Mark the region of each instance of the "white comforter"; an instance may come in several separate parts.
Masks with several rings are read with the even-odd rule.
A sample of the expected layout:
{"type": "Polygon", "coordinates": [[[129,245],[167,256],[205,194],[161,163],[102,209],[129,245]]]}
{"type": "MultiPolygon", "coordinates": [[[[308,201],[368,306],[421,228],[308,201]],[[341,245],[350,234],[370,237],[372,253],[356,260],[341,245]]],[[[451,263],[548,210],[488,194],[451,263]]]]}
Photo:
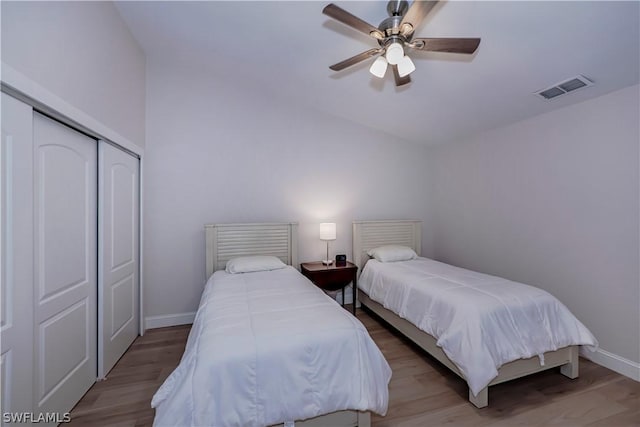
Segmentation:
{"type": "Polygon", "coordinates": [[[228,274],[222,271],[217,272],[208,280],[181,362],[153,397],[152,406],[157,409],[154,425],[180,426],[265,426],[288,421],[300,420],[346,409],[374,412],[385,415],[388,402],[388,385],[392,370],[362,324],[293,268],[288,267],[280,270],[240,274],[228,274]]]}
{"type": "Polygon", "coordinates": [[[561,302],[544,290],[497,277],[479,273],[424,258],[409,261],[384,263],[373,260],[368,261],[357,285],[372,299],[437,339],[437,343],[465,377],[472,392],[475,396],[498,375],[497,369],[503,364],[522,358],[528,358],[538,355],[544,364],[542,353],[571,345],[589,345],[593,351],[599,344],[590,332],[561,302]]]}

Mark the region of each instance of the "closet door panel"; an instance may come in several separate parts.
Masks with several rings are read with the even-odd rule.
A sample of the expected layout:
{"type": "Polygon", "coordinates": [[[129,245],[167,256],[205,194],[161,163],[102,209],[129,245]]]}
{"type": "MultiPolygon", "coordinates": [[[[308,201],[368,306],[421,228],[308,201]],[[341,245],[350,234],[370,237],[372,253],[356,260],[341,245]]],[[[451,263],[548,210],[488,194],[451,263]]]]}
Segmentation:
{"type": "Polygon", "coordinates": [[[33,147],[32,143],[33,115],[31,107],[3,93],[1,99],[2,144],[0,151],[0,195],[1,205],[0,221],[1,225],[0,266],[1,291],[0,300],[1,307],[0,334],[1,347],[0,358],[0,374],[2,379],[0,389],[0,400],[3,412],[19,413],[32,411],[33,407],[33,215],[33,147]]]}
{"type": "Polygon", "coordinates": [[[100,308],[99,347],[99,376],[103,377],[107,374],[138,335],[139,325],[139,204],[139,160],[132,156],[100,140],[99,153],[100,172],[99,176],[100,210],[99,292],[101,303],[100,308]]]}
{"type": "Polygon", "coordinates": [[[36,113],[34,117],[33,136],[34,140],[35,220],[34,224],[35,264],[35,390],[36,410],[44,412],[65,412],[70,410],[95,381],[97,376],[97,259],[97,145],[95,140],[36,113]]]}
{"type": "Polygon", "coordinates": [[[39,248],[41,252],[39,269],[43,273],[40,277],[38,293],[40,301],[55,301],[60,294],[83,286],[90,280],[89,276],[88,247],[91,243],[91,234],[95,234],[95,230],[89,228],[90,224],[85,218],[95,200],[90,199],[96,194],[90,194],[88,186],[91,181],[91,174],[95,172],[82,150],[87,142],[81,142],[80,150],[74,147],[53,144],[39,146],[38,157],[40,209],[39,215],[41,244],[39,248]]]}

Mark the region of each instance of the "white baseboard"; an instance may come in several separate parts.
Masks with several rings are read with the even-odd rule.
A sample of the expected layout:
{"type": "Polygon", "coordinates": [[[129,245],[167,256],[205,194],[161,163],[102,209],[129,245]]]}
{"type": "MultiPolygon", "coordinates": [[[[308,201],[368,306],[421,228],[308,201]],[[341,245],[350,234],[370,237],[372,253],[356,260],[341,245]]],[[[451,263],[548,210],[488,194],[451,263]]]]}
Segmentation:
{"type": "Polygon", "coordinates": [[[584,348],[580,348],[580,355],[598,364],[630,378],[640,382],[640,363],[637,363],[602,349],[598,349],[594,353],[584,348]]]}
{"type": "Polygon", "coordinates": [[[192,324],[195,318],[195,312],[191,312],[189,313],[182,313],[169,315],[153,316],[146,317],[145,320],[146,329],[151,329],[174,326],[189,324],[192,324]]]}

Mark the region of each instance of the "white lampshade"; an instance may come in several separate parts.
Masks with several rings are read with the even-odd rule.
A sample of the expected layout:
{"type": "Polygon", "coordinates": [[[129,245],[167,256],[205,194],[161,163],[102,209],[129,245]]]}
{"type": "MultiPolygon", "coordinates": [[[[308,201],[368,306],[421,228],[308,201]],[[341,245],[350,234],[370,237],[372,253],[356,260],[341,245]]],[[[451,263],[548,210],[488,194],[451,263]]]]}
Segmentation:
{"type": "Polygon", "coordinates": [[[396,42],[392,42],[386,49],[386,59],[389,64],[393,65],[397,65],[401,61],[404,56],[404,51],[401,44],[396,42]]]}
{"type": "Polygon", "coordinates": [[[400,77],[404,77],[413,72],[416,68],[413,62],[412,61],[409,57],[405,55],[398,63],[397,65],[398,69],[398,74],[400,77]]]}
{"type": "Polygon", "coordinates": [[[383,78],[386,72],[388,64],[387,61],[384,56],[379,56],[373,63],[369,69],[370,73],[379,78],[383,78]]]}
{"type": "Polygon", "coordinates": [[[323,240],[336,240],[336,223],[321,223],[320,226],[320,239],[323,240]]]}

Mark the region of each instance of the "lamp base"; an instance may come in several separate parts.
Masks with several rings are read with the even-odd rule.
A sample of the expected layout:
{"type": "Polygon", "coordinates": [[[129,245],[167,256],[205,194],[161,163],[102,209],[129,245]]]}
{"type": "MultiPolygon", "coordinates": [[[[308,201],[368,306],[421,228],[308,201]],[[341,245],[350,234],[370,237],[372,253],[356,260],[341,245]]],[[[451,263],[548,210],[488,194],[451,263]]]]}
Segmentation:
{"type": "Polygon", "coordinates": [[[325,265],[329,265],[333,264],[333,260],[322,260],[322,264],[325,265]]]}

